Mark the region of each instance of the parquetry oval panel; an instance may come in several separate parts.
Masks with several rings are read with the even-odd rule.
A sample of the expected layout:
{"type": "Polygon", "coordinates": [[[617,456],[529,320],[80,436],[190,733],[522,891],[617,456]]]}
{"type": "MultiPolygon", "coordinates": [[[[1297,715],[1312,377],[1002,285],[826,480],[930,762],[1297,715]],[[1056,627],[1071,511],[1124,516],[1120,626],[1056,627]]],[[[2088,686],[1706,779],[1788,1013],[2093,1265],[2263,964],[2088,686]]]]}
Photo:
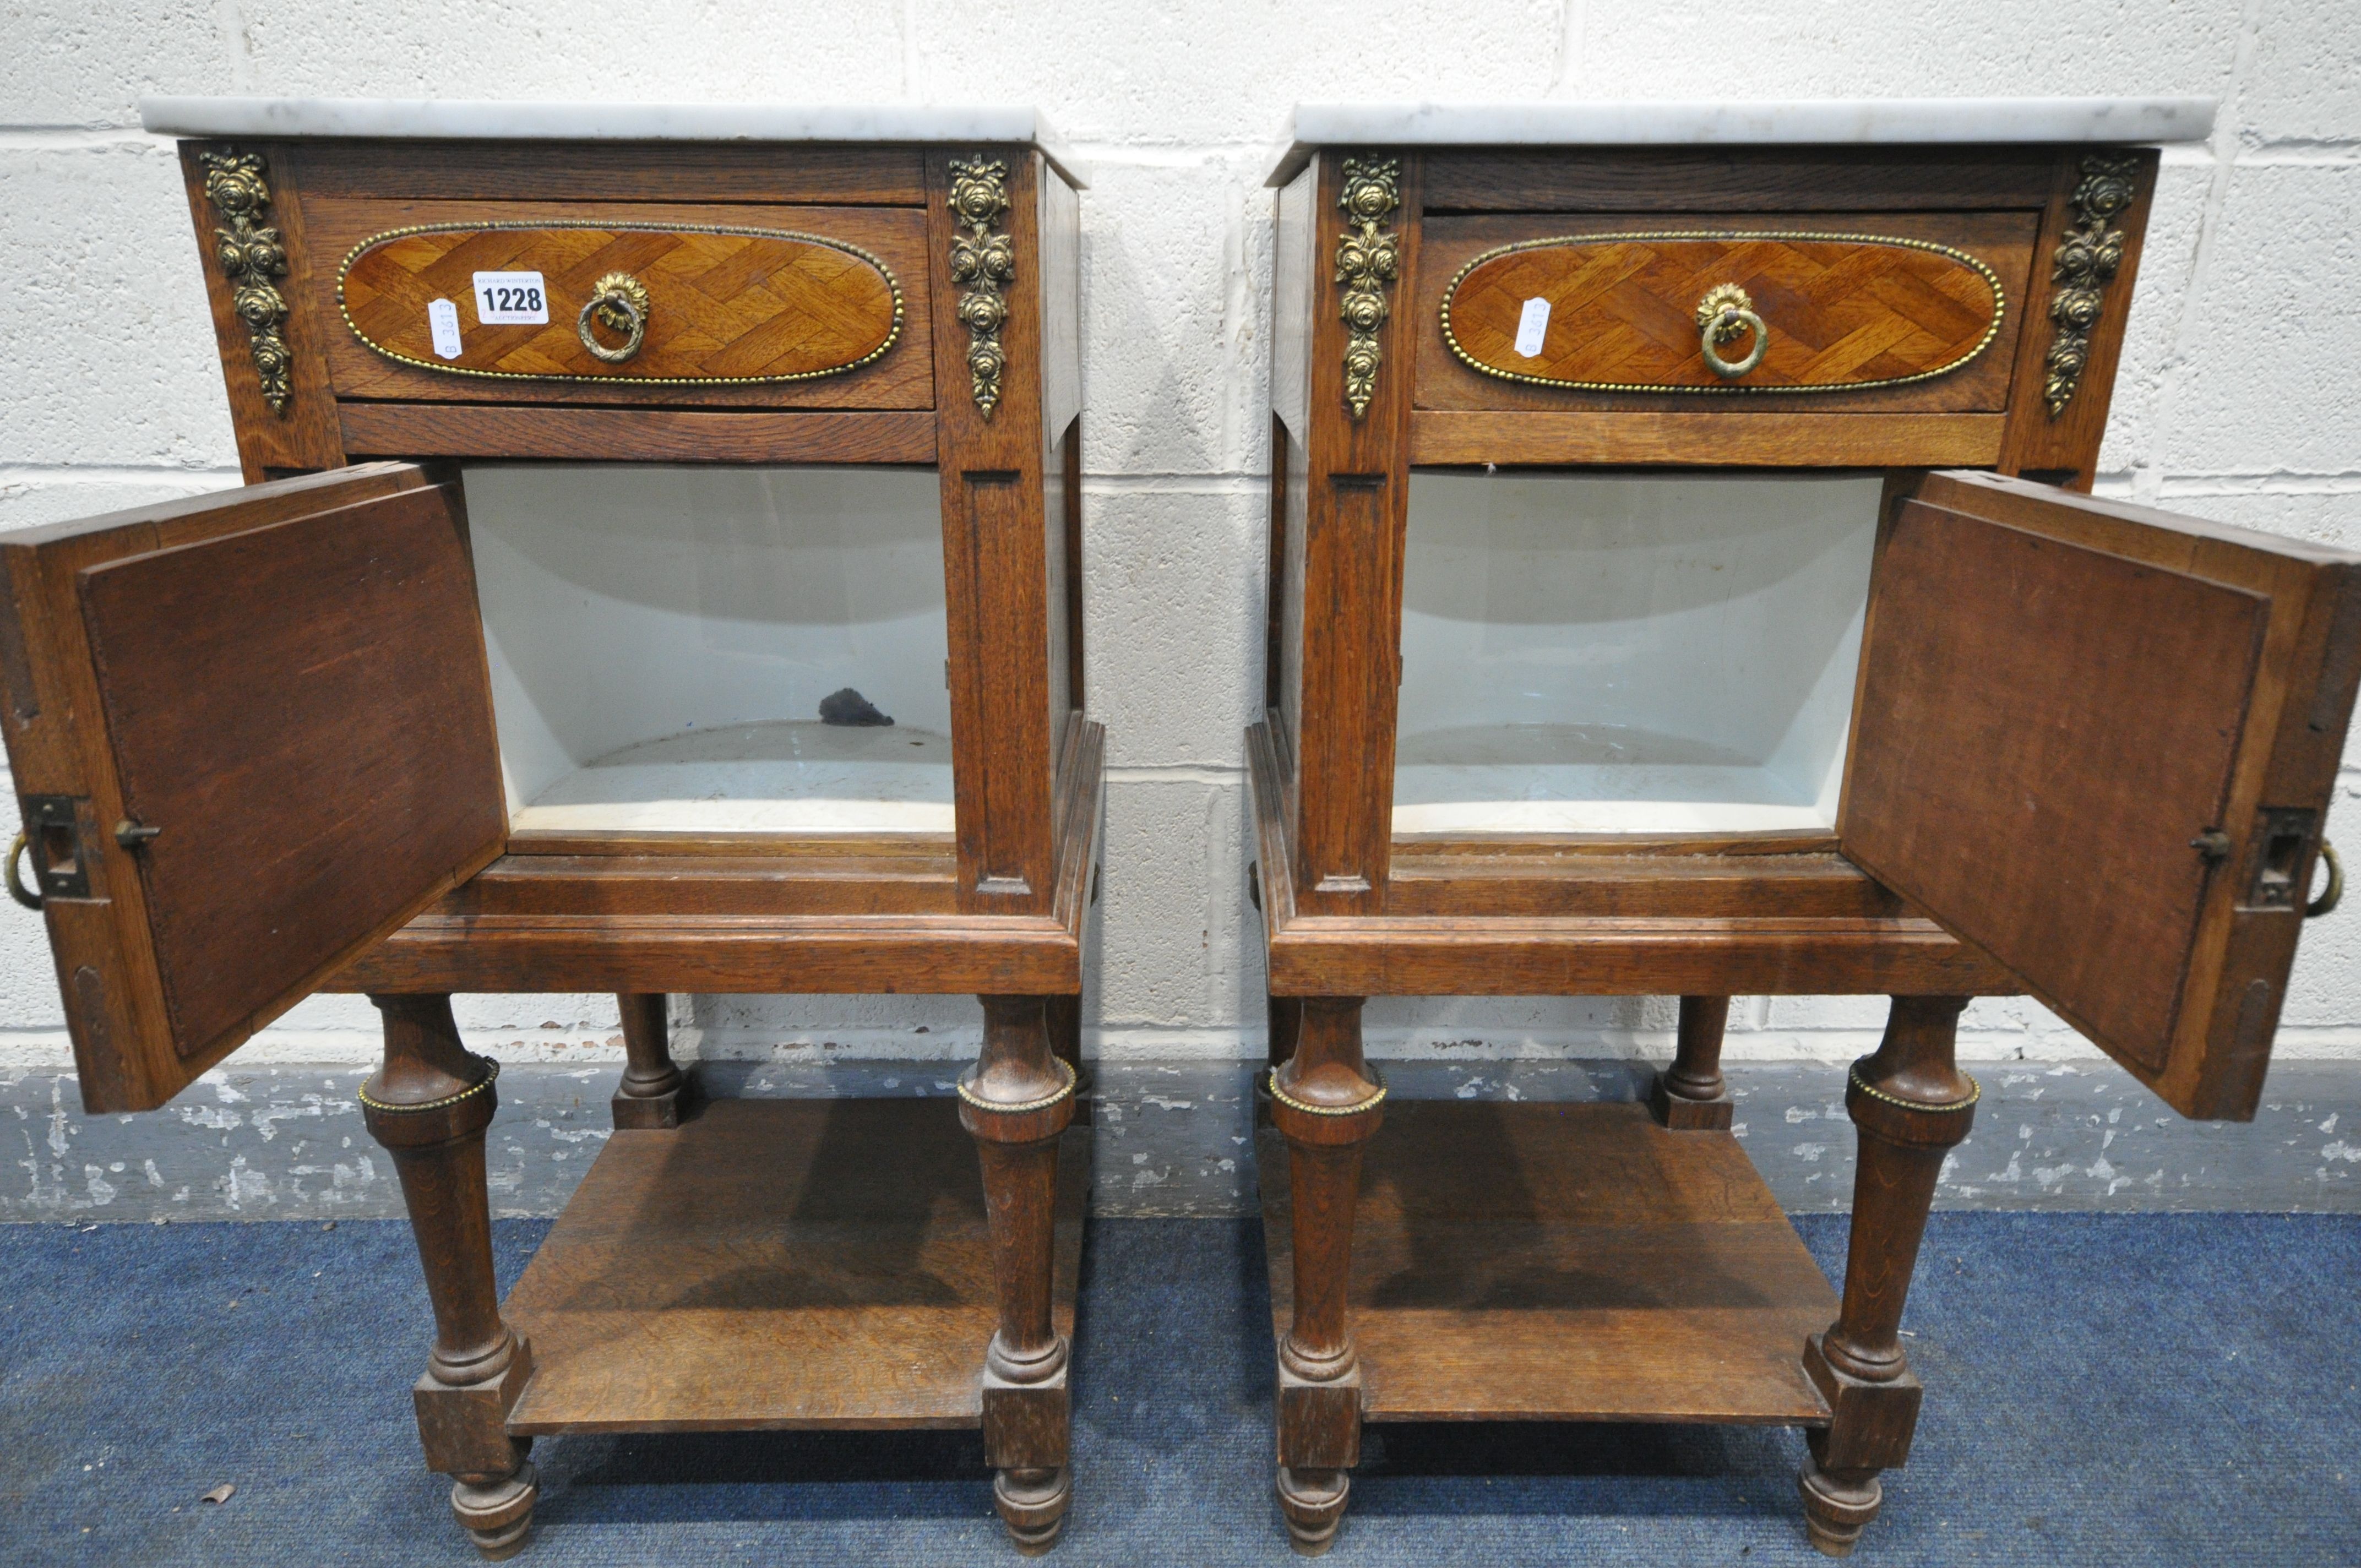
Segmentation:
{"type": "MultiPolygon", "coordinates": [[[[792,381],[841,373],[883,357],[900,335],[904,301],[884,261],[856,247],[814,235],[762,229],[620,224],[448,225],[400,229],[371,236],[347,254],[339,275],[338,301],[349,327],[365,345],[391,359],[436,372],[510,379],[614,381],[689,385],[792,381]],[[642,346],[630,360],[611,366],[593,356],[578,338],[577,317],[598,280],[613,272],[630,273],[646,287],[650,301],[642,346]],[[478,273],[539,273],[545,291],[546,323],[487,324],[474,281],[478,273]],[[436,344],[432,310],[446,300],[456,313],[456,343],[436,344]]],[[[622,334],[602,331],[602,342],[620,346],[622,334]]]]}
{"type": "MultiPolygon", "coordinates": [[[[1487,251],[1469,260],[1443,296],[1442,327],[1454,354],[1478,372],[1515,381],[1587,391],[1839,393],[1928,379],[1956,371],[1976,358],[1996,337],[2006,312],[2003,286],[1991,267],[1964,251],[1926,241],[1850,234],[1687,231],[1608,234],[1532,240],[1487,251]],[[1734,381],[1719,378],[1704,361],[1696,311],[1708,290],[1738,284],[1770,330],[1769,348],[1760,365],[1734,381]],[[1519,351],[1529,302],[1547,301],[1547,323],[1535,354],[1519,351]]],[[[1726,359],[1741,359],[1753,345],[1745,336],[1719,348],[1726,359]]]]}

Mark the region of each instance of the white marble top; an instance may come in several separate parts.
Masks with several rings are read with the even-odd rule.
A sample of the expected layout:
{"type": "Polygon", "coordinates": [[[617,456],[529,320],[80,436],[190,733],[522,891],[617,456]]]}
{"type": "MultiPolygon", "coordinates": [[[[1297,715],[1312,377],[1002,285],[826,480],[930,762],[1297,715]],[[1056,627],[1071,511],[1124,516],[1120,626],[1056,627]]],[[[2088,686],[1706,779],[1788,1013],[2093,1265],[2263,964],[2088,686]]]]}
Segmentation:
{"type": "Polygon", "coordinates": [[[147,96],[139,104],[143,126],[151,133],[206,137],[320,137],[436,139],[653,140],[796,142],[1017,142],[1036,146],[1072,183],[1085,185],[1087,170],[1071,157],[1037,109],[1021,105],[882,104],[870,104],[487,101],[239,97],[147,96]]]}
{"type": "Polygon", "coordinates": [[[1278,186],[1292,179],[1316,148],[1326,146],[1656,146],[1959,143],[2157,143],[2203,140],[2212,131],[2216,101],[2193,98],[2000,98],[1748,101],[1604,101],[1473,104],[1298,104],[1284,129],[1268,183],[1278,186]]]}

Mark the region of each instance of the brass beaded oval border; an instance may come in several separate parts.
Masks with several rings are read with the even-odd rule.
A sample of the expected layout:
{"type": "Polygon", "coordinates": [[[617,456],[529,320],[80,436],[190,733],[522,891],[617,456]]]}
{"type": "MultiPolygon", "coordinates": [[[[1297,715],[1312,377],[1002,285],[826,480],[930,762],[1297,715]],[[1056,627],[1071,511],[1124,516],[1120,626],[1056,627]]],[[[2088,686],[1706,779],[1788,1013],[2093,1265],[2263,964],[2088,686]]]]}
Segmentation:
{"type": "Polygon", "coordinates": [[[1376,1084],[1376,1094],[1349,1107],[1319,1106],[1294,1099],[1279,1089],[1278,1078],[1279,1069],[1274,1067],[1269,1071],[1267,1082],[1269,1093],[1278,1102],[1302,1113],[1319,1116],[1348,1116],[1361,1114],[1374,1108],[1385,1100],[1389,1091],[1381,1074],[1373,1068],[1366,1069],[1376,1084]]]}
{"type": "Polygon", "coordinates": [[[390,1103],[373,1099],[367,1091],[365,1085],[357,1092],[357,1098],[362,1105],[369,1109],[390,1113],[414,1113],[438,1110],[459,1102],[489,1090],[500,1076],[500,1065],[497,1059],[470,1054],[470,1059],[483,1064],[486,1069],[485,1077],[460,1091],[431,1102],[413,1103],[390,1103]]]}
{"type": "Polygon", "coordinates": [[[1956,1113],[1970,1110],[1981,1101],[1981,1083],[1971,1075],[1962,1073],[1971,1091],[1964,1100],[1942,1104],[1931,1104],[1905,1100],[1884,1092],[1873,1087],[1863,1079],[1858,1060],[1848,1072],[1853,1087],[1870,1098],[1905,1109],[1933,1113],[1956,1113]]]}
{"type": "Polygon", "coordinates": [[[1955,372],[1981,356],[1995,339],[2006,316],[2005,290],[1991,266],[1964,251],[1934,242],[1897,236],[1806,231],[1648,231],[1554,236],[1497,247],[1472,258],[1460,269],[1443,296],[1440,313],[1443,336],[1456,358],[1478,373],[1511,382],[1564,389],[1630,394],[1775,395],[1832,394],[1894,387],[1927,380],[1955,372]],[[1963,262],[1982,276],[1993,291],[1994,313],[1983,336],[1962,356],[1938,368],[1878,380],[1806,386],[1629,384],[1576,381],[1539,377],[1497,367],[1477,360],[1460,345],[1451,327],[1451,304],[1460,285],[1476,268],[1497,258],[1521,251],[1579,244],[1686,240],[1742,240],[1746,239],[1867,244],[1927,251],[1963,262]]]}
{"type": "Polygon", "coordinates": [[[381,232],[359,241],[345,258],[338,270],[336,299],[340,315],[357,341],[389,360],[442,374],[493,379],[610,385],[692,387],[777,384],[817,379],[854,370],[881,359],[899,340],[905,321],[905,301],[898,280],[884,258],[851,243],[807,233],[728,225],[641,223],[489,222],[413,225],[381,232]],[[892,323],[885,338],[876,348],[859,359],[824,369],[763,377],[644,377],[486,370],[431,362],[389,349],[360,331],[346,304],[345,284],[350,269],[366,252],[396,239],[423,234],[544,230],[593,227],[600,231],[721,235],[803,242],[850,254],[873,266],[886,281],[894,302],[892,323]]]}
{"type": "Polygon", "coordinates": [[[959,1097],[967,1103],[983,1111],[1009,1114],[1031,1113],[1048,1109],[1073,1095],[1078,1086],[1078,1075],[1073,1066],[1060,1058],[1052,1058],[1066,1075],[1063,1086],[1048,1096],[1028,1102],[1011,1104],[984,1100],[971,1092],[964,1076],[956,1082],[955,1087],[959,1097]]]}

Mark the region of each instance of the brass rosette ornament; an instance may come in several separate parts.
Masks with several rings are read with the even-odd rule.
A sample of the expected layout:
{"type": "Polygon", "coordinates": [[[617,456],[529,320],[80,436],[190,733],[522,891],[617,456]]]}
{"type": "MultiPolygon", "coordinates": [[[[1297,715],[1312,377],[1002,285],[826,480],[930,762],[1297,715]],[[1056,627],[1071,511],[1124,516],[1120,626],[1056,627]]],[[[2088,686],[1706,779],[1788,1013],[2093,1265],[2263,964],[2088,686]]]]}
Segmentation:
{"type": "Polygon", "coordinates": [[[2088,362],[2091,336],[2104,313],[2105,290],[2120,269],[2125,251],[2125,235],[2111,223],[2130,207],[2135,196],[2133,159],[2094,156],[2082,159],[2082,177],[2070,200],[2076,223],[2053,254],[2053,281],[2057,286],[2050,309],[2055,333],[2046,358],[2044,396],[2050,419],[2059,418],[2076,393],[2088,362]]]}
{"type": "Polygon", "coordinates": [[[230,226],[215,230],[214,257],[231,287],[232,310],[249,333],[251,355],[264,400],[275,411],[283,415],[291,398],[291,355],[282,331],[289,309],[275,281],[288,274],[289,259],[279,230],[260,224],[270,199],[260,155],[228,152],[202,154],[206,200],[230,226]]]}
{"type": "Polygon", "coordinates": [[[967,357],[972,399],[983,417],[989,421],[1001,397],[1006,360],[1000,335],[1008,313],[1005,296],[1016,275],[1014,242],[1009,234],[993,232],[1009,208],[1005,161],[982,159],[951,161],[948,203],[961,228],[950,249],[950,270],[952,282],[959,287],[958,315],[972,336],[967,357]]]}
{"type": "Polygon", "coordinates": [[[1348,333],[1344,359],[1345,400],[1355,421],[1363,418],[1373,397],[1383,349],[1378,334],[1391,313],[1387,292],[1399,276],[1399,237],[1378,226],[1399,207],[1400,160],[1347,159],[1343,163],[1344,185],[1338,200],[1349,226],[1338,244],[1334,281],[1345,287],[1338,310],[1348,333]]]}

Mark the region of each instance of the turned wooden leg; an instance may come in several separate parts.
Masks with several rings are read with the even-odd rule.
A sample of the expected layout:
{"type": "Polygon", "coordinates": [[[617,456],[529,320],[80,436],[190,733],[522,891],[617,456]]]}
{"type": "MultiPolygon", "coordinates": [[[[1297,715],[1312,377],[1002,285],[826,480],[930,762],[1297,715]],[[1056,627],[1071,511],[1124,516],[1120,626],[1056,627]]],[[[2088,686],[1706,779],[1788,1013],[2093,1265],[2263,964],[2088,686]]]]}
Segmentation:
{"type": "Polygon", "coordinates": [[[1905,1462],[1922,1393],[1899,1343],[1899,1323],[1944,1156],[1970,1132],[1978,1089],[1953,1063],[1956,1024],[1967,998],[1895,996],[1881,1048],[1851,1067],[1845,1102],[1858,1130],[1859,1155],[1844,1295],[1836,1323],[1806,1342],[1803,1365],[1833,1412],[1828,1428],[1807,1432],[1810,1453],[1799,1479],[1811,1542],[1828,1556],[1847,1556],[1882,1504],[1879,1471],[1905,1462]]]}
{"type": "Polygon", "coordinates": [[[1295,1550],[1310,1556],[1332,1546],[1346,1507],[1350,1468],[1358,1461],[1361,1375],[1348,1325],[1346,1303],[1354,1214],[1363,1146],[1381,1124],[1383,1091],[1368,1075],[1362,1053],[1360,998],[1303,998],[1291,1003],[1296,1022],[1291,1056],[1272,1075],[1271,1120],[1288,1144],[1292,1237],[1292,1315],[1290,1328],[1279,1343],[1277,1416],[1278,1495],[1295,1550]]]}
{"type": "Polygon", "coordinates": [[[1056,1057],[1076,1071],[1079,1080],[1082,1072],[1081,1051],[1081,995],[1077,994],[1053,995],[1043,998],[1045,1015],[1051,1050],[1056,1057]]]}
{"type": "Polygon", "coordinates": [[[368,1130],[393,1158],[413,1231],[437,1326],[426,1369],[412,1394],[427,1467],[454,1476],[453,1512],[485,1557],[496,1560],[514,1555],[524,1544],[537,1492],[537,1472],[526,1457],[531,1441],[510,1438],[506,1418],[532,1374],[530,1346],[500,1316],[490,1237],[483,1136],[496,1109],[497,1064],[464,1050],[445,995],[372,995],[384,1018],[384,1065],[364,1086],[360,1096],[368,1130]]]}
{"type": "Polygon", "coordinates": [[[1730,999],[1726,996],[1684,996],[1680,999],[1676,1054],[1674,1064],[1659,1072],[1651,1098],[1652,1110],[1662,1125],[1673,1130],[1725,1130],[1731,1126],[1733,1107],[1719,1064],[1730,999]]]}
{"type": "Polygon", "coordinates": [[[1268,999],[1268,1066],[1275,1069],[1285,1065],[1294,1054],[1300,1035],[1302,1003],[1301,998],[1272,996],[1268,999]]]}
{"type": "Polygon", "coordinates": [[[992,1242],[999,1321],[986,1352],[982,1384],[986,1460],[996,1471],[995,1505],[1013,1542],[1025,1555],[1038,1555],[1055,1544],[1071,1500],[1068,1344],[1053,1322],[1053,1235],[1058,1143],[1075,1113],[1075,1071],[1052,1048],[1049,1009],[1040,996],[983,996],[986,1031],[978,1064],[959,1084],[961,1122],[977,1140],[992,1242]]]}
{"type": "Polygon", "coordinates": [[[693,1086],[673,1058],[669,1047],[668,996],[664,993],[617,993],[628,1063],[611,1103],[613,1124],[619,1130],[677,1127],[693,1086]]]}

